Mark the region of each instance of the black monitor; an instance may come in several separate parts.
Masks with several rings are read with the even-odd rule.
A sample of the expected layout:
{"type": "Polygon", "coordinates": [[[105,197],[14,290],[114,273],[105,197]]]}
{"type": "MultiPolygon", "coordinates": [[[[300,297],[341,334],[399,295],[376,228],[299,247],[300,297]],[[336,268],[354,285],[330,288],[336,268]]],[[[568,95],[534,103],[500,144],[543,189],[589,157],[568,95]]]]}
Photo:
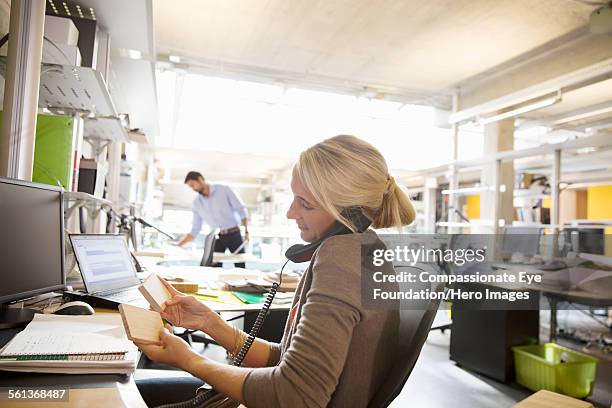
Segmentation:
{"type": "Polygon", "coordinates": [[[63,190],[58,187],[4,178],[0,178],[0,223],[2,234],[0,245],[0,276],[2,280],[0,287],[0,327],[10,327],[24,324],[23,320],[32,317],[32,312],[12,308],[4,307],[8,303],[52,291],[63,289],[65,285],[64,271],[63,206],[63,190]]]}
{"type": "Polygon", "coordinates": [[[568,227],[564,228],[564,234],[567,248],[574,252],[594,254],[603,255],[605,252],[605,229],[601,228],[585,226],[578,227],[568,227]]]}
{"type": "Polygon", "coordinates": [[[540,242],[543,232],[543,228],[539,226],[505,226],[503,230],[501,249],[502,257],[506,258],[511,256],[515,253],[519,253],[527,257],[530,257],[540,253],[540,242]]]}

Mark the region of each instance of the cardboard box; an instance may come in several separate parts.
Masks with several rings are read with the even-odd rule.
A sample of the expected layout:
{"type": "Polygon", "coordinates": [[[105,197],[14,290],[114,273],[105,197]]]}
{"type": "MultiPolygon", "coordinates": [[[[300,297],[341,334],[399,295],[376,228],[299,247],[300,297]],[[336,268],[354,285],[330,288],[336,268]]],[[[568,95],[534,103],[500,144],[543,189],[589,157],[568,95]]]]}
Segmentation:
{"type": "Polygon", "coordinates": [[[62,44],[77,47],[79,36],[79,32],[76,26],[70,18],[66,18],[49,15],[46,15],[44,25],[44,36],[49,40],[56,44],[62,44]]]}

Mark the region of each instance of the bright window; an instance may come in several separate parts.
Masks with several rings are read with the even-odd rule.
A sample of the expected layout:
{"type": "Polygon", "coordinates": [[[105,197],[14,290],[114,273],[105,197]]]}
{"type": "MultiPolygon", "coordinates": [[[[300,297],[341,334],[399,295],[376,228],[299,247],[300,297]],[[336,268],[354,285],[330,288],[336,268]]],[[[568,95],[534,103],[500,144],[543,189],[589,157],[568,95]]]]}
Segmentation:
{"type": "MultiPolygon", "coordinates": [[[[237,153],[251,153],[293,158],[304,149],[325,138],[338,134],[353,134],[369,141],[379,148],[393,169],[417,170],[446,163],[452,159],[452,130],[434,127],[434,108],[331,93],[284,87],[280,85],[264,84],[190,74],[178,74],[172,71],[158,71],[158,85],[161,135],[156,141],[157,146],[237,153]]],[[[482,137],[474,137],[470,145],[460,150],[461,156],[481,153],[482,137]]]]}

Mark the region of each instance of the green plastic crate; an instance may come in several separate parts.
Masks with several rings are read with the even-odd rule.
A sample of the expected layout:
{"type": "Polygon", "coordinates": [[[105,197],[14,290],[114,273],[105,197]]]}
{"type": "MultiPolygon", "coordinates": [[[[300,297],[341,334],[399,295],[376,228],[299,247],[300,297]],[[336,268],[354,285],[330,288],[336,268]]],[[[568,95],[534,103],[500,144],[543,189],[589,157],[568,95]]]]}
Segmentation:
{"type": "Polygon", "coordinates": [[[598,360],[597,359],[553,343],[522,346],[513,347],[516,376],[516,382],[534,391],[545,389],[577,398],[583,398],[589,396],[592,392],[595,379],[598,360]]]}

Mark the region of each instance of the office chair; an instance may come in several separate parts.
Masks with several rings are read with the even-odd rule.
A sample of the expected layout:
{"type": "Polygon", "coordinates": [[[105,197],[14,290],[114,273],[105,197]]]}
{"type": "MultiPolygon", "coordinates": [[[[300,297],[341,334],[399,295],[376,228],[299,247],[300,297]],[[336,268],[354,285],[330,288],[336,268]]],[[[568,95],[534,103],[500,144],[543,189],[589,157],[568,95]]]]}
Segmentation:
{"type": "MultiPolygon", "coordinates": [[[[391,369],[385,380],[374,395],[368,406],[370,408],[377,408],[388,407],[394,399],[398,396],[410,375],[415,365],[425,341],[427,338],[440,303],[438,299],[429,302],[425,310],[399,310],[400,316],[399,339],[400,347],[395,364],[391,369]]],[[[444,290],[444,285],[442,284],[434,290],[438,292],[444,290]]]]}
{"type": "Polygon", "coordinates": [[[218,230],[214,230],[207,235],[206,235],[204,239],[203,254],[200,264],[200,266],[213,266],[213,257],[215,245],[217,237],[218,230]]]}
{"type": "MultiPolygon", "coordinates": [[[[214,230],[208,234],[204,237],[204,241],[203,254],[200,262],[199,263],[200,266],[212,266],[213,262],[214,246],[215,248],[216,238],[218,230],[214,230]]],[[[161,266],[169,267],[176,266],[198,266],[198,260],[188,259],[176,259],[174,260],[160,261],[155,264],[161,266]]]]}

